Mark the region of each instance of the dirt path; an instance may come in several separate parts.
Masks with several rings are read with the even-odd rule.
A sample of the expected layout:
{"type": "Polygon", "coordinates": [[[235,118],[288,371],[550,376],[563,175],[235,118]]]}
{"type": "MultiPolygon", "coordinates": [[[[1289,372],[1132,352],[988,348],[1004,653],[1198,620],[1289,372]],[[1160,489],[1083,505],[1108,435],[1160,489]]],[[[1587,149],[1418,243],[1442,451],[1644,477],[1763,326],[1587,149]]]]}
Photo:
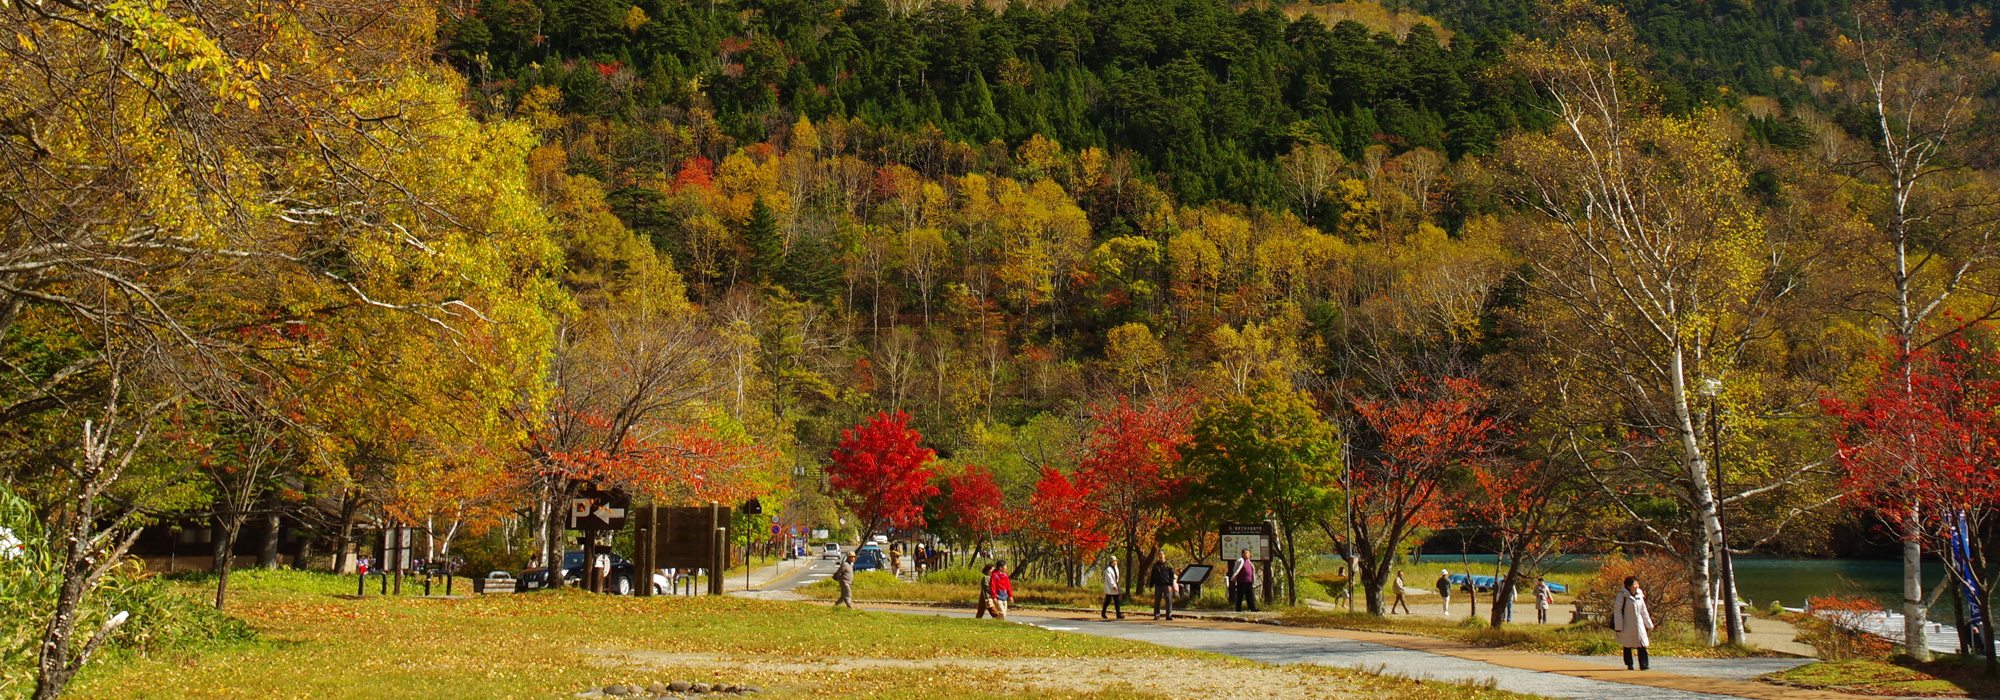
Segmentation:
{"type": "Polygon", "coordinates": [[[1300,700],[1370,697],[1373,693],[1355,694],[1355,683],[1344,678],[1284,668],[1225,661],[1182,659],[1144,662],[1127,659],[1024,658],[1000,659],[950,657],[922,660],[845,657],[816,657],[809,660],[775,660],[764,657],[730,657],[717,655],[632,651],[598,652],[607,664],[653,674],[673,672],[750,675],[775,679],[795,687],[816,685],[834,679],[854,679],[881,672],[920,672],[939,677],[941,682],[974,683],[989,691],[1052,691],[1085,692],[1127,690],[1178,698],[1225,700],[1300,700]]]}

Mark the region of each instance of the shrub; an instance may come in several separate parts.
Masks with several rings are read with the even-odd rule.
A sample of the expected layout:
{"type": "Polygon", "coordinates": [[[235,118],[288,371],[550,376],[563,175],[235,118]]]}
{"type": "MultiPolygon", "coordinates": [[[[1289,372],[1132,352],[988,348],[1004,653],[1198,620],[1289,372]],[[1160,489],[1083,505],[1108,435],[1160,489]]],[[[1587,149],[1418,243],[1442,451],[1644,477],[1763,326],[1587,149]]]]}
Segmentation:
{"type": "MultiPolygon", "coordinates": [[[[109,574],[80,607],[77,628],[80,635],[92,635],[104,619],[119,611],[130,612],[130,618],[99,651],[102,656],[185,649],[251,637],[248,626],[215,610],[209,603],[176,591],[170,584],[143,571],[133,560],[109,574]]],[[[61,584],[61,561],[49,543],[33,507],[0,484],[0,542],[12,540],[7,553],[0,553],[0,698],[32,687],[38,652],[37,644],[61,584]]]]}
{"type": "Polygon", "coordinates": [[[960,568],[947,568],[925,574],[920,580],[925,583],[978,586],[982,578],[980,572],[974,569],[958,567],[960,568]]]}
{"type": "Polygon", "coordinates": [[[1799,633],[1794,641],[1811,645],[1821,659],[1826,661],[1885,660],[1894,647],[1890,640],[1861,630],[1860,624],[1865,618],[1884,614],[1881,606],[1873,600],[1856,596],[1833,595],[1808,599],[1810,613],[1797,618],[1799,633]]]}
{"type": "Polygon", "coordinates": [[[1693,616],[1693,601],[1689,598],[1684,567],[1680,562],[1667,557],[1647,556],[1638,558],[1608,557],[1603,560],[1597,574],[1585,583],[1576,597],[1584,609],[1606,614],[1607,625],[1613,602],[1626,576],[1636,576],[1645,592],[1648,606],[1657,623],[1663,624],[1668,621],[1691,621],[1693,616]]]}

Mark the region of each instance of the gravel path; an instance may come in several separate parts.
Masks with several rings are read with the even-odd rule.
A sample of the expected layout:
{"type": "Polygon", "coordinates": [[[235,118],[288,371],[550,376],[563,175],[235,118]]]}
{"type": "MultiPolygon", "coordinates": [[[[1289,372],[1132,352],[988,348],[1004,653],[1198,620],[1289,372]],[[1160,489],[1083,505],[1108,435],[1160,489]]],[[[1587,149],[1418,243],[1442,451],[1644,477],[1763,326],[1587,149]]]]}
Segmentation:
{"type": "MultiPolygon", "coordinates": [[[[1502,690],[1564,698],[1617,698],[1621,700],[1722,700],[1727,696],[1622,684],[1500,666],[1483,662],[1391,647],[1364,641],[1293,636],[1284,634],[1060,620],[1034,623],[1046,627],[1220,653],[1273,664],[1314,664],[1358,669],[1384,674],[1451,682],[1492,683],[1502,690]]],[[[1585,662],[1603,664],[1602,659],[1585,662]]]]}
{"type": "MultiPolygon", "coordinates": [[[[1699,658],[1676,658],[1654,656],[1650,662],[1653,670],[1692,676],[1738,680],[1753,680],[1762,675],[1786,670],[1817,661],[1810,658],[1745,658],[1723,659],[1699,658]]],[[[1622,666],[1622,658],[1614,656],[1560,656],[1577,662],[1622,666]]]]}

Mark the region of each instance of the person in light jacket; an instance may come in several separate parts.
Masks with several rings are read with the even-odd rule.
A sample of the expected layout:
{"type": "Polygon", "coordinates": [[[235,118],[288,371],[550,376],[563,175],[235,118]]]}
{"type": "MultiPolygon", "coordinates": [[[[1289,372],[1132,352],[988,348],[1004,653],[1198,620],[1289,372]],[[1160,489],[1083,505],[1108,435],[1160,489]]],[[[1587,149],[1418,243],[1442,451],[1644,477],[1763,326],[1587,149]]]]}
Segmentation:
{"type": "Polygon", "coordinates": [[[1406,580],[1403,571],[1397,570],[1393,583],[1394,593],[1394,598],[1389,611],[1390,614],[1395,614],[1399,607],[1404,614],[1411,614],[1406,598],[1405,590],[1406,586],[1406,580]]]}
{"type": "Polygon", "coordinates": [[[1636,577],[1628,576],[1613,603],[1612,624],[1618,644],[1622,647],[1626,668],[1632,670],[1634,651],[1637,650],[1638,670],[1649,670],[1648,649],[1650,642],[1650,631],[1654,626],[1643,591],[1636,577]]]}
{"type": "Polygon", "coordinates": [[[1537,577],[1533,591],[1535,598],[1535,607],[1539,624],[1547,624],[1548,609],[1553,600],[1552,588],[1543,577],[1537,577]]]}
{"type": "Polygon", "coordinates": [[[1108,610],[1115,608],[1117,619],[1123,620],[1125,616],[1122,611],[1122,591],[1120,573],[1117,558],[1113,557],[1109,560],[1102,573],[1104,598],[1100,613],[1100,619],[1106,618],[1108,610]]]}
{"type": "Polygon", "coordinates": [[[857,556],[851,551],[839,564],[831,578],[837,582],[840,592],[838,600],[834,603],[835,607],[843,605],[853,609],[852,589],[854,577],[854,563],[857,556]]]}

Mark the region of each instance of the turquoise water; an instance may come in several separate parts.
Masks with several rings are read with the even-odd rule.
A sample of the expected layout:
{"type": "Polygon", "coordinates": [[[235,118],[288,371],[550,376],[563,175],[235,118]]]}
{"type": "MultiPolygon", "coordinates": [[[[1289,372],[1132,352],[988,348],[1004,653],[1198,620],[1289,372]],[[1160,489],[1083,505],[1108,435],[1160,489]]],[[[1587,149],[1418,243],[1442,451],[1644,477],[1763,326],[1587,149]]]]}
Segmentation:
{"type": "MultiPolygon", "coordinates": [[[[1882,601],[1885,607],[1900,604],[1901,562],[1888,560],[1792,559],[1740,556],[1735,559],[1738,592],[1744,599],[1759,607],[1767,606],[1771,600],[1777,600],[1789,607],[1799,607],[1806,598],[1838,593],[1866,595],[1882,601]]],[[[1492,575],[1498,558],[1492,554],[1466,556],[1433,554],[1420,557],[1420,565],[1460,570],[1470,564],[1471,573],[1492,575]]],[[[1562,573],[1589,573],[1596,570],[1594,558],[1579,557],[1565,561],[1554,569],[1562,573]]],[[[1926,561],[1924,576],[1927,592],[1943,578],[1942,564],[1926,561]]],[[[1941,603],[1934,618],[1951,616],[1950,603],[1941,603]]]]}

